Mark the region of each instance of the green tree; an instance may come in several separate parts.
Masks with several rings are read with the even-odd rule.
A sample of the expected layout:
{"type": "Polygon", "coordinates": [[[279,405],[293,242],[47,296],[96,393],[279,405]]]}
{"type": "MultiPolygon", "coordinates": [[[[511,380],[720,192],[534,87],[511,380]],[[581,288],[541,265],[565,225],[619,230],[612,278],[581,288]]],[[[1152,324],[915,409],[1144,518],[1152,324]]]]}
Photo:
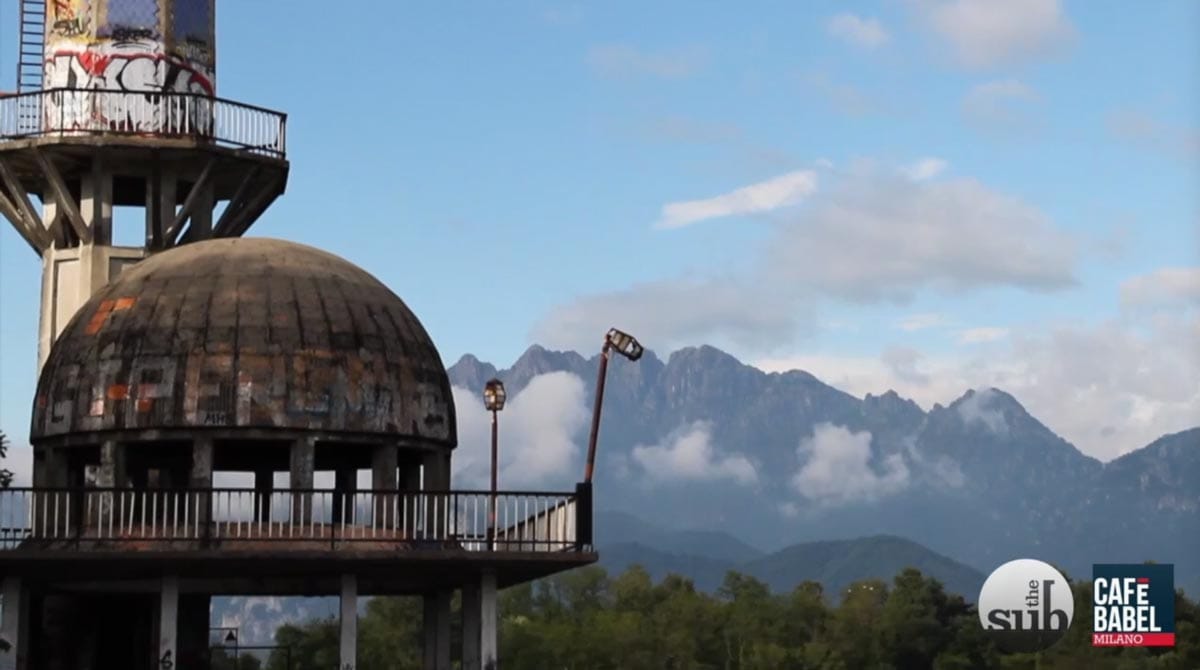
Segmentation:
{"type": "MultiPolygon", "coordinates": [[[[13,472],[5,468],[0,468],[0,489],[5,489],[11,486],[13,479],[13,472]]],[[[0,430],[0,460],[6,459],[10,444],[5,433],[0,430]]]]}

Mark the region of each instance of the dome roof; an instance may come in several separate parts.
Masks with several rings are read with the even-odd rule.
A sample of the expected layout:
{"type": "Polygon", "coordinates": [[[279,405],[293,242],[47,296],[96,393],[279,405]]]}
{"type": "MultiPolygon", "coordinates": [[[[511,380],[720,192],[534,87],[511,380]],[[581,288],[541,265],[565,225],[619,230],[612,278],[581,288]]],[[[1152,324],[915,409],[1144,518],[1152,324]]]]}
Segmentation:
{"type": "Polygon", "coordinates": [[[385,434],[450,446],[456,443],[455,411],[447,372],[427,332],[401,299],[371,275],[343,259],[308,246],[272,239],[234,238],[198,242],[161,252],[124,271],[80,309],[54,344],[40,376],[33,414],[32,439],[108,430],[246,428],[385,434]]]}

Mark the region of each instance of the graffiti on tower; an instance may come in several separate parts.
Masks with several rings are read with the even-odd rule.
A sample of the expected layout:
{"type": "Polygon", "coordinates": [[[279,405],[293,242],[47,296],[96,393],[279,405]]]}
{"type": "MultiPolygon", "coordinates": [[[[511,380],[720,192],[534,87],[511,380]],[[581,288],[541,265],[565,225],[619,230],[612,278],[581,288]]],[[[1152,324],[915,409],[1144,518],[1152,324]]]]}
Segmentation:
{"type": "Polygon", "coordinates": [[[46,40],[44,89],[66,89],[47,97],[44,122],[53,130],[101,131],[112,130],[197,135],[210,133],[212,122],[212,98],[215,94],[213,0],[51,0],[46,40]],[[157,93],[190,94],[185,97],[153,95],[157,93]],[[94,95],[90,91],[105,91],[105,95],[94,95]]]}

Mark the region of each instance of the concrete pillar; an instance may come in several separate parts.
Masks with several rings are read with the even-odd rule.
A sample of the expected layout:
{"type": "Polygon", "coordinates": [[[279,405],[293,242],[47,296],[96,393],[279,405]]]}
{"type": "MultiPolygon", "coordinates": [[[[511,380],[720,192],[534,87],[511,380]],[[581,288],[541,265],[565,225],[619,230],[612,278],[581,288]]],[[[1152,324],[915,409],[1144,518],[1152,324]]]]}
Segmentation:
{"type": "Polygon", "coordinates": [[[400,499],[401,521],[403,534],[410,539],[416,537],[419,521],[421,478],[421,460],[412,458],[401,459],[399,471],[399,489],[404,492],[400,499]]]}
{"type": "Polygon", "coordinates": [[[188,241],[202,240],[211,238],[213,225],[213,211],[215,204],[214,192],[211,185],[202,191],[191,213],[187,237],[188,241]]]}
{"type": "Polygon", "coordinates": [[[258,511],[258,521],[263,522],[270,521],[271,502],[274,480],[274,471],[268,467],[257,469],[254,474],[254,486],[256,494],[256,504],[258,511]]]}
{"type": "Polygon", "coordinates": [[[191,465],[188,480],[188,487],[194,491],[188,495],[189,514],[194,516],[196,526],[202,536],[207,534],[212,502],[209,492],[212,487],[213,459],[214,445],[212,437],[195,437],[192,444],[191,465]]]}
{"type": "Polygon", "coordinates": [[[450,591],[438,591],[423,596],[424,612],[423,621],[424,643],[424,670],[450,670],[450,623],[451,595],[450,591]]]}
{"type": "Polygon", "coordinates": [[[113,191],[113,177],[111,172],[105,169],[103,154],[97,154],[93,160],[91,172],[81,180],[80,212],[85,224],[92,232],[94,245],[112,245],[113,191]]]}
{"type": "Polygon", "coordinates": [[[25,670],[29,667],[28,660],[29,614],[29,594],[23,586],[21,578],[14,576],[5,576],[2,582],[3,605],[0,609],[0,638],[7,646],[0,644],[0,669],[25,670]]]}
{"type": "Polygon", "coordinates": [[[313,488],[315,449],[315,441],[311,438],[299,438],[291,446],[289,473],[289,486],[292,491],[292,522],[306,528],[312,522],[312,508],[313,500],[310,492],[313,488]]]}
{"type": "Polygon", "coordinates": [[[344,521],[348,523],[354,523],[354,500],[357,487],[357,471],[352,467],[340,467],[335,470],[335,481],[332,505],[332,519],[335,524],[344,521]]]}
{"type": "Polygon", "coordinates": [[[449,454],[438,451],[425,454],[423,461],[424,490],[434,492],[434,495],[427,495],[425,501],[425,529],[422,537],[432,540],[446,540],[449,533],[449,516],[446,509],[450,499],[448,495],[437,495],[449,491],[450,481],[449,454]]]}
{"type": "Polygon", "coordinates": [[[495,670],[498,663],[498,598],[496,577],[494,573],[487,572],[482,575],[480,586],[480,652],[483,670],[495,670]]]}
{"type": "Polygon", "coordinates": [[[159,620],[159,651],[157,656],[159,668],[171,668],[178,665],[177,652],[178,637],[179,591],[179,579],[177,575],[163,577],[161,582],[159,620]]]}
{"type": "Polygon", "coordinates": [[[207,668],[208,656],[209,632],[211,613],[211,597],[207,594],[181,594],[179,599],[178,638],[178,661],[174,666],[179,670],[190,668],[207,668]]]}
{"type": "Polygon", "coordinates": [[[398,451],[396,445],[383,445],[374,448],[372,455],[372,484],[374,503],[374,526],[387,531],[398,527],[396,504],[397,500],[395,495],[388,493],[397,490],[398,451]]]}
{"type": "Polygon", "coordinates": [[[481,641],[481,584],[477,581],[469,581],[463,585],[461,593],[462,597],[462,670],[482,670],[481,641]]]}
{"type": "Polygon", "coordinates": [[[357,577],[352,574],[344,574],[341,578],[340,611],[340,670],[355,670],[356,666],[357,636],[357,577]]]}
{"type": "MultiPolygon", "coordinates": [[[[102,489],[118,489],[123,488],[126,482],[124,456],[124,446],[113,440],[106,440],[100,446],[100,461],[96,476],[96,487],[102,489]]],[[[97,516],[94,522],[96,528],[101,532],[105,532],[117,526],[116,520],[113,516],[118,504],[112,491],[107,491],[99,493],[95,512],[97,516]]]]}

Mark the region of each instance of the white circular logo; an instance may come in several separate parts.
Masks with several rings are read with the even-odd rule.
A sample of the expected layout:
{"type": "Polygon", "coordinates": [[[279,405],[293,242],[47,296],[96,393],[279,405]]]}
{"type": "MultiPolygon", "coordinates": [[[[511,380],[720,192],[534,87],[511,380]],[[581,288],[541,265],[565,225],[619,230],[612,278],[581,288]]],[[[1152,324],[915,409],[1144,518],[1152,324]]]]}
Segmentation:
{"type": "Polygon", "coordinates": [[[1074,602],[1071,586],[1063,575],[1051,565],[1035,559],[1019,559],[1005,563],[994,570],[983,584],[978,601],[978,611],[981,624],[1001,649],[1016,652],[1031,652],[1046,649],[1059,640],[1068,630],[1074,615],[1074,602]]]}

